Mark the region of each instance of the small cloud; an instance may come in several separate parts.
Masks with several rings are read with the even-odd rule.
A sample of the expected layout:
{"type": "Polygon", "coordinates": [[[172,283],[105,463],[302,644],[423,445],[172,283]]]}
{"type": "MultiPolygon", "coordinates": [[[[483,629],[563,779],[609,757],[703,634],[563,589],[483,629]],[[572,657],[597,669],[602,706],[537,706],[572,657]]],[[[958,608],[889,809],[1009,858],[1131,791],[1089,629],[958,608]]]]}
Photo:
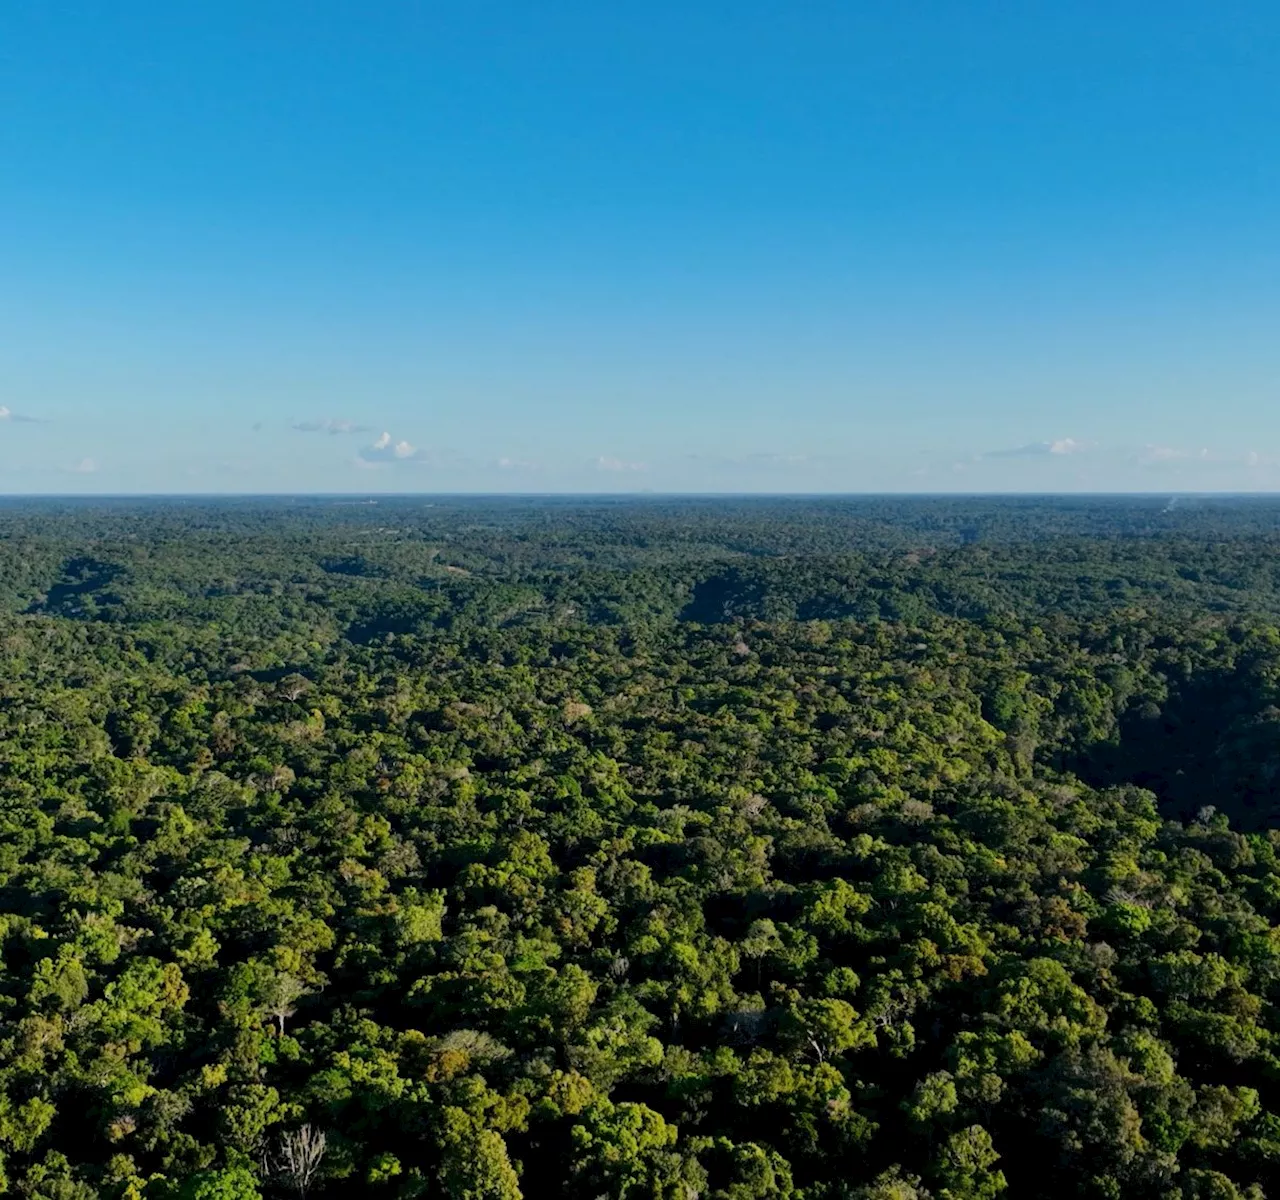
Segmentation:
{"type": "MultiPolygon", "coordinates": [[[[1137,458],[1140,463],[1147,464],[1156,464],[1176,462],[1190,458],[1190,454],[1186,451],[1170,446],[1154,444],[1148,444],[1139,451],[1137,458]]],[[[1203,450],[1198,457],[1205,459],[1209,458],[1208,450],[1203,450]]]]}
{"type": "Polygon", "coordinates": [[[97,465],[94,459],[90,457],[85,457],[69,468],[72,473],[83,474],[90,474],[95,473],[97,469],[97,465]]]}
{"type": "Polygon", "coordinates": [[[810,456],[802,453],[755,453],[747,457],[747,464],[765,467],[794,467],[808,464],[811,460],[810,456]]]}
{"type": "Polygon", "coordinates": [[[1092,448],[1093,444],[1069,437],[1045,441],[1034,442],[1011,448],[989,451],[980,456],[984,458],[1035,457],[1044,455],[1065,456],[1084,452],[1092,448]]]}
{"type": "Polygon", "coordinates": [[[642,462],[628,462],[615,457],[601,455],[592,462],[596,470],[610,472],[631,472],[647,470],[647,465],[642,462]]]}
{"type": "Polygon", "coordinates": [[[25,423],[39,423],[42,419],[14,412],[6,406],[0,405],[0,422],[25,423]]]}
{"type": "Polygon", "coordinates": [[[361,433],[370,431],[370,426],[360,424],[344,419],[326,419],[295,422],[291,427],[294,431],[308,433],[328,433],[332,435],[361,433]]]}
{"type": "Polygon", "coordinates": [[[1193,451],[1157,444],[1147,444],[1131,454],[1130,461],[1146,467],[1179,467],[1192,470],[1245,468],[1252,469],[1276,466],[1276,458],[1260,451],[1238,452],[1226,452],[1205,447],[1193,451]]]}
{"type": "Polygon", "coordinates": [[[497,459],[495,464],[500,470],[509,471],[535,471],[541,469],[540,464],[534,461],[503,456],[497,459]]]}
{"type": "Polygon", "coordinates": [[[756,470],[778,468],[816,467],[835,464],[841,461],[838,455],[813,455],[802,453],[753,452],[739,455],[688,453],[681,456],[686,461],[716,468],[756,470]]]}
{"type": "Polygon", "coordinates": [[[385,430],[371,445],[361,450],[357,457],[357,465],[371,467],[385,466],[400,463],[411,463],[424,464],[430,461],[430,457],[425,451],[417,449],[405,439],[396,440],[385,430]]]}

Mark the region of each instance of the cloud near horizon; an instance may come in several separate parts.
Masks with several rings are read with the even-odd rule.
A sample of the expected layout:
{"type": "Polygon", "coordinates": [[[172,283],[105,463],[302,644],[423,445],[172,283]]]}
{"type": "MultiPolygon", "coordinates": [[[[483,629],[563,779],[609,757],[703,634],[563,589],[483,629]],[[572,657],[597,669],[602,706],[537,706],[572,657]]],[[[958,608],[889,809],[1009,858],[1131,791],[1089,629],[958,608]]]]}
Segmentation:
{"type": "Polygon", "coordinates": [[[341,419],[326,419],[295,422],[290,426],[294,431],[308,433],[327,433],[332,435],[361,433],[370,431],[372,427],[341,419]]]}
{"type": "Polygon", "coordinates": [[[413,464],[422,465],[431,461],[427,452],[416,448],[405,439],[394,440],[388,432],[384,431],[372,444],[361,449],[357,456],[357,465],[365,467],[381,467],[399,464],[413,464]]]}
{"type": "Polygon", "coordinates": [[[6,406],[0,404],[0,422],[25,423],[43,423],[41,418],[33,417],[28,415],[15,412],[6,406]]]}
{"type": "Polygon", "coordinates": [[[1222,470],[1242,467],[1251,470],[1259,468],[1272,468],[1280,462],[1275,455],[1255,450],[1224,452],[1205,447],[1192,451],[1161,444],[1150,443],[1129,454],[1129,461],[1143,468],[1165,468],[1184,471],[1222,470]]]}
{"type": "Polygon", "coordinates": [[[1093,448],[1095,444],[1068,437],[1028,443],[1017,447],[987,451],[979,457],[986,458],[1035,457],[1044,455],[1065,456],[1084,452],[1093,448]]]}
{"type": "Polygon", "coordinates": [[[631,472],[644,471],[648,469],[646,463],[626,461],[615,457],[602,455],[594,459],[592,464],[596,470],[607,472],[631,472]]]}

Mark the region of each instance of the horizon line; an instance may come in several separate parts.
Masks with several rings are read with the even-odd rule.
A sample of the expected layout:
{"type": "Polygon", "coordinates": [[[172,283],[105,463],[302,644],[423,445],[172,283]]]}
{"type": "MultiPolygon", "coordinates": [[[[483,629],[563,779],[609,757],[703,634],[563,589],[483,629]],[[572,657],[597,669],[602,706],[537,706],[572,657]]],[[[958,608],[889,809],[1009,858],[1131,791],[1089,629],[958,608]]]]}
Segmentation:
{"type": "Polygon", "coordinates": [[[47,492],[0,492],[0,502],[68,500],[278,500],[303,499],[357,501],[367,503],[395,499],[502,500],[574,499],[591,500],[708,499],[812,500],[833,499],[1137,499],[1141,498],[1214,499],[1280,499],[1280,490],[1225,491],[1128,490],[1110,491],[850,491],[796,492],[666,491],[648,489],[635,491],[580,491],[494,492],[466,491],[342,492],[308,491],[181,492],[177,491],[47,492]]]}

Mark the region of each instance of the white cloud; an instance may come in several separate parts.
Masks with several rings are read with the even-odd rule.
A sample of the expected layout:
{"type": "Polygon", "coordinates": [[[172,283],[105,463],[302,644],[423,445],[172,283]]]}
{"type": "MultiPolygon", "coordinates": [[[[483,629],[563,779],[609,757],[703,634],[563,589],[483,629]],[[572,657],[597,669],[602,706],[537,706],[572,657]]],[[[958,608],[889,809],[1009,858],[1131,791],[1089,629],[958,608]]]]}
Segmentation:
{"type": "Polygon", "coordinates": [[[427,452],[416,448],[405,439],[393,439],[389,432],[383,431],[372,444],[362,449],[357,455],[357,465],[368,467],[386,466],[401,463],[427,464],[431,459],[427,452]]]}
{"type": "Polygon", "coordinates": [[[31,423],[37,423],[41,419],[14,412],[6,406],[0,404],[0,422],[31,423]]]}
{"type": "Polygon", "coordinates": [[[90,474],[96,472],[97,468],[96,461],[90,457],[85,457],[69,468],[71,472],[81,474],[90,474]]]}
{"type": "Polygon", "coordinates": [[[509,471],[536,471],[541,469],[540,463],[530,460],[504,456],[497,459],[495,464],[500,470],[509,471]]]}
{"type": "Polygon", "coordinates": [[[610,472],[631,472],[647,470],[647,465],[642,462],[630,462],[615,457],[602,455],[597,457],[593,463],[596,470],[610,472]]]}
{"type": "Polygon", "coordinates": [[[813,455],[795,452],[752,452],[739,455],[688,453],[681,456],[682,460],[714,467],[735,468],[752,468],[792,467],[836,464],[845,460],[839,455],[813,455]]]}
{"type": "Polygon", "coordinates": [[[824,462],[832,462],[836,460],[830,456],[819,459],[804,453],[761,453],[748,454],[734,463],[750,469],[792,469],[804,467],[814,467],[824,462]]]}
{"type": "MultiPolygon", "coordinates": [[[[1187,451],[1172,446],[1150,443],[1140,448],[1135,457],[1137,462],[1144,465],[1155,465],[1177,463],[1189,459],[1193,456],[1187,451]]],[[[1198,457],[1202,460],[1208,460],[1210,456],[1207,449],[1201,451],[1198,457]]]]}
{"type": "Polygon", "coordinates": [[[754,455],[753,459],[766,464],[773,464],[790,466],[803,464],[810,461],[810,456],[802,453],[789,453],[785,454],[771,453],[754,455]]]}
{"type": "Polygon", "coordinates": [[[1219,471],[1242,467],[1249,469],[1275,466],[1277,461],[1272,455],[1254,450],[1246,452],[1232,451],[1226,452],[1203,447],[1195,452],[1165,445],[1150,443],[1131,453],[1128,460],[1142,466],[1198,471],[1215,469],[1219,471]]]}
{"type": "Polygon", "coordinates": [[[333,435],[368,432],[371,427],[343,419],[325,419],[295,422],[291,427],[295,431],[304,433],[323,432],[333,435]]]}
{"type": "Polygon", "coordinates": [[[988,451],[979,457],[986,458],[1023,457],[1034,457],[1043,455],[1064,456],[1081,453],[1093,448],[1093,443],[1083,441],[1070,437],[1065,437],[1046,441],[1034,442],[1011,448],[988,451]]]}

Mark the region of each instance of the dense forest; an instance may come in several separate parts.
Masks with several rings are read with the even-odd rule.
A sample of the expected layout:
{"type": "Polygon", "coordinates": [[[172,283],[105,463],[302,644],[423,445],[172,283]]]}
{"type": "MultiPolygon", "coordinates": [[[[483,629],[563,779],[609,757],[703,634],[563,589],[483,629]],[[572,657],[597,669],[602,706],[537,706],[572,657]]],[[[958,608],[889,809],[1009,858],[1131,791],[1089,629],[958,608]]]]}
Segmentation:
{"type": "Polygon", "coordinates": [[[348,1195],[462,1200],[937,1200],[1280,1197],[1280,502],[1260,499],[400,499],[0,501],[0,1191],[42,1200],[219,1200],[348,1195]]]}

